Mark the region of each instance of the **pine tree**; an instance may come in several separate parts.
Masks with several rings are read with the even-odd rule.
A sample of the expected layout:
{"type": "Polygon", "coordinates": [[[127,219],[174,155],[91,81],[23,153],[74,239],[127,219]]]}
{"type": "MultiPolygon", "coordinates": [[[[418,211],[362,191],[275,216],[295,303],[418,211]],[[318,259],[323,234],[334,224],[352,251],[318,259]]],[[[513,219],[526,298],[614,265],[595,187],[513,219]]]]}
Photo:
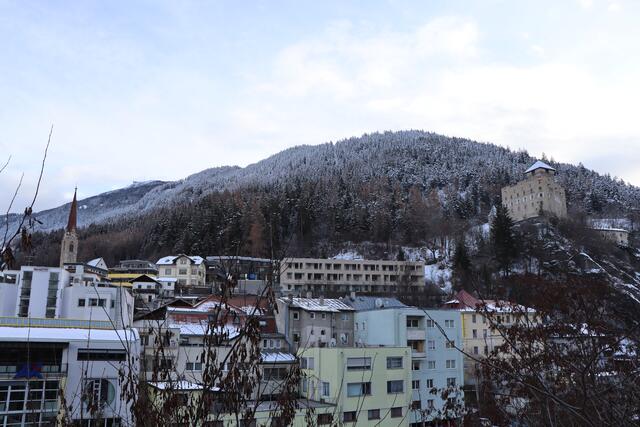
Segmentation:
{"type": "Polygon", "coordinates": [[[471,274],[472,268],[471,262],[467,248],[463,238],[460,238],[456,244],[455,251],[452,258],[454,286],[455,290],[459,290],[463,288],[464,283],[468,280],[471,274]]]}
{"type": "Polygon", "coordinates": [[[512,262],[517,257],[517,247],[513,227],[513,221],[507,210],[502,204],[497,204],[496,214],[491,224],[491,241],[493,248],[495,259],[499,267],[507,275],[509,274],[512,262]]]}

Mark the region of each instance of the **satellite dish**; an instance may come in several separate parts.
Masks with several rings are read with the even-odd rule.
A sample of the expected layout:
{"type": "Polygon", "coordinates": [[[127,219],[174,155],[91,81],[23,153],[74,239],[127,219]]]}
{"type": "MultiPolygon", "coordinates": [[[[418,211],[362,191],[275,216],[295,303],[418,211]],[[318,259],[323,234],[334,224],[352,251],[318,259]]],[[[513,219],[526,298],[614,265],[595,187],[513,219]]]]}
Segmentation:
{"type": "Polygon", "coordinates": [[[346,344],[347,342],[347,337],[345,333],[341,333],[340,336],[340,340],[342,344],[346,344]]]}
{"type": "Polygon", "coordinates": [[[384,303],[382,299],[380,298],[376,298],[375,303],[376,308],[382,308],[384,305],[384,303]]]}
{"type": "Polygon", "coordinates": [[[330,341],[330,347],[336,347],[337,343],[336,339],[334,338],[333,337],[330,341]]]}

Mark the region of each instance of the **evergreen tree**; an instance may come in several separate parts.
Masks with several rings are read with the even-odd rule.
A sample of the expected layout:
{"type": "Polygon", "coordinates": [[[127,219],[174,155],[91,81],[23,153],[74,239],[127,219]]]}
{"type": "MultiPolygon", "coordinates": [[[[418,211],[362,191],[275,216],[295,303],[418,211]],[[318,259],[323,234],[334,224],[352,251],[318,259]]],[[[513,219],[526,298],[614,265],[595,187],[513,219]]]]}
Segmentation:
{"type": "Polygon", "coordinates": [[[454,285],[455,290],[459,290],[464,288],[464,283],[469,279],[472,270],[470,257],[463,237],[457,241],[452,260],[454,285]]]}
{"type": "Polygon", "coordinates": [[[496,210],[496,214],[491,224],[491,240],[494,256],[499,268],[507,275],[509,274],[512,262],[517,257],[517,247],[513,227],[513,221],[507,210],[502,204],[498,204],[496,210]]]}

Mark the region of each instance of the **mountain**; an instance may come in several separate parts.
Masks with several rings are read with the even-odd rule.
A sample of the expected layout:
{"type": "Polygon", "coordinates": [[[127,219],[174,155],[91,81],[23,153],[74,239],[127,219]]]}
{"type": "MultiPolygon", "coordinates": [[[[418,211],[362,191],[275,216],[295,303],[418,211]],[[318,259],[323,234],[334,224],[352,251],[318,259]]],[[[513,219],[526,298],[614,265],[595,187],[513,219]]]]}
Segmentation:
{"type": "MultiPolygon", "coordinates": [[[[463,209],[471,209],[467,216],[484,215],[493,203],[501,186],[519,180],[524,170],[535,160],[524,151],[513,151],[495,145],[419,131],[405,131],[368,134],[334,143],[290,148],[259,162],[243,168],[230,166],[208,169],[174,182],[151,181],[102,194],[79,201],[78,225],[100,224],[145,214],[161,208],[196,202],[213,193],[252,187],[282,186],[292,182],[343,182],[347,188],[355,188],[358,184],[394,180],[405,192],[411,187],[416,187],[425,194],[432,190],[438,190],[441,201],[459,205],[463,209]]],[[[558,180],[566,189],[569,206],[595,215],[610,214],[618,215],[630,208],[640,206],[640,189],[606,175],[602,175],[583,167],[550,161],[558,170],[558,180]]],[[[61,228],[65,225],[69,204],[40,212],[35,216],[42,222],[41,231],[49,231],[61,228]]]]}

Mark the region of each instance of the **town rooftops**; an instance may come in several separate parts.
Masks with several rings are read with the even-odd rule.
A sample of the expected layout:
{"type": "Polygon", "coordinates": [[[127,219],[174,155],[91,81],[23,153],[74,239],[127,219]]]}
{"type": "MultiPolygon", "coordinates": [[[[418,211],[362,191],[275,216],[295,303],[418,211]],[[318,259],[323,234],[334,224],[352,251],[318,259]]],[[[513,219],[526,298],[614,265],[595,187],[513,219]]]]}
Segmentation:
{"type": "Polygon", "coordinates": [[[547,170],[556,171],[556,169],[552,167],[543,161],[537,160],[534,164],[529,167],[524,173],[526,174],[534,171],[538,169],[543,169],[547,170]]]}
{"type": "Polygon", "coordinates": [[[478,311],[505,312],[534,312],[534,310],[508,301],[499,300],[479,299],[464,290],[460,290],[455,296],[455,298],[444,303],[444,308],[456,309],[462,311],[478,311]]]}
{"type": "Polygon", "coordinates": [[[199,265],[203,263],[204,259],[199,256],[190,256],[183,254],[178,255],[166,256],[159,259],[156,263],[156,265],[173,265],[178,258],[185,257],[191,260],[195,265],[199,265]]]}
{"type": "Polygon", "coordinates": [[[291,305],[290,307],[302,309],[306,311],[323,312],[331,312],[354,311],[354,309],[340,300],[338,299],[316,298],[304,298],[293,297],[289,298],[281,298],[279,299],[282,303],[291,305]]]}
{"type": "Polygon", "coordinates": [[[368,296],[358,296],[352,297],[349,296],[342,298],[342,301],[357,311],[367,311],[380,309],[397,308],[404,308],[409,307],[395,298],[368,296]]]}

